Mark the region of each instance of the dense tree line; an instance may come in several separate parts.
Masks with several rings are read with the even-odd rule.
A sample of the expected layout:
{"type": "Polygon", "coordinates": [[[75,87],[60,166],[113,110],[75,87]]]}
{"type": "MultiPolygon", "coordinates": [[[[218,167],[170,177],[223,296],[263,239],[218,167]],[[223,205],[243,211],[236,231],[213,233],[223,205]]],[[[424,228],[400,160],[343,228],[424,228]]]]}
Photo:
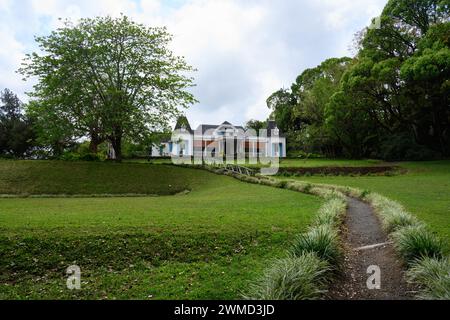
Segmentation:
{"type": "Polygon", "coordinates": [[[380,28],[368,28],[360,33],[357,38],[358,53],[355,58],[335,58],[327,60],[317,67],[303,72],[289,90],[276,91],[268,100],[268,106],[273,112],[272,116],[287,135],[291,151],[301,150],[330,156],[365,157],[378,157],[386,159],[424,159],[450,156],[450,0],[390,0],[382,12],[380,28]]]}

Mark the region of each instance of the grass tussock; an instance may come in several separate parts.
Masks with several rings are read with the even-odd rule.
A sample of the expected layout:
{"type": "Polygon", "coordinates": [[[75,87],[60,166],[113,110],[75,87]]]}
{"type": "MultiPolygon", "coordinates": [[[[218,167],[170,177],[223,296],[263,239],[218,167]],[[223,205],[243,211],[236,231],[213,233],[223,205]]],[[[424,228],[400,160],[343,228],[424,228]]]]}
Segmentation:
{"type": "Polygon", "coordinates": [[[407,278],[409,282],[419,284],[422,290],[417,298],[428,300],[450,300],[450,260],[448,257],[441,259],[425,258],[417,261],[411,269],[407,273],[407,278]]]}
{"type": "Polygon", "coordinates": [[[248,294],[244,295],[244,299],[267,300],[303,300],[320,298],[327,285],[327,281],[340,266],[343,257],[343,253],[340,245],[339,228],[342,222],[342,218],[346,211],[347,205],[345,195],[337,190],[295,181],[284,181],[261,176],[251,177],[240,175],[233,175],[236,179],[251,183],[258,183],[262,185],[315,195],[327,200],[320,210],[314,226],[306,233],[300,235],[295,239],[292,247],[287,253],[287,257],[272,264],[258,281],[252,284],[248,294]]]}
{"type": "Polygon", "coordinates": [[[293,181],[289,181],[286,185],[286,189],[287,189],[298,192],[306,193],[310,193],[311,188],[312,188],[311,184],[307,183],[293,181]]]}
{"type": "Polygon", "coordinates": [[[320,258],[335,266],[339,266],[342,260],[343,255],[337,230],[329,225],[321,225],[323,226],[314,227],[308,232],[300,235],[296,238],[290,252],[294,256],[298,257],[303,255],[306,253],[315,253],[320,258]]]}
{"type": "Polygon", "coordinates": [[[402,205],[397,202],[377,194],[371,194],[367,196],[367,199],[381,216],[384,229],[389,233],[392,233],[402,228],[412,226],[419,226],[420,222],[413,216],[406,211],[402,205]]]}
{"type": "Polygon", "coordinates": [[[315,222],[316,226],[330,226],[335,228],[339,228],[343,221],[343,218],[346,212],[347,206],[346,201],[340,198],[333,198],[328,201],[320,208],[319,213],[317,217],[315,222]]]}
{"type": "Polygon", "coordinates": [[[335,198],[340,198],[345,199],[345,197],[338,191],[332,189],[328,189],[321,187],[314,186],[310,188],[309,193],[320,197],[329,200],[335,198]]]}
{"type": "Polygon", "coordinates": [[[383,222],[383,226],[388,233],[392,233],[397,231],[405,227],[410,227],[417,226],[417,227],[421,225],[419,221],[413,216],[403,211],[392,211],[391,214],[384,216],[383,222]]]}
{"type": "Polygon", "coordinates": [[[426,257],[439,259],[443,257],[444,246],[441,240],[424,226],[409,226],[401,229],[394,233],[392,236],[394,240],[394,244],[397,250],[405,260],[408,263],[413,263],[418,259],[426,258],[426,257]]]}
{"type": "Polygon", "coordinates": [[[327,283],[327,274],[330,269],[328,263],[324,261],[311,252],[297,257],[288,257],[277,261],[269,268],[259,280],[251,285],[248,294],[244,295],[244,299],[253,300],[310,300],[319,299],[326,289],[327,283]]]}

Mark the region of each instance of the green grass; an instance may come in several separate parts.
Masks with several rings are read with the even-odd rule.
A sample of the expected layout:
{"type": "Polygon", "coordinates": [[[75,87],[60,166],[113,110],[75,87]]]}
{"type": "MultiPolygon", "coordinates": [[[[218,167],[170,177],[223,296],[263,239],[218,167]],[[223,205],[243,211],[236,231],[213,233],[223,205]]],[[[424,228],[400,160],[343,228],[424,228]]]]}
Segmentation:
{"type": "Polygon", "coordinates": [[[337,269],[340,264],[343,257],[343,253],[340,247],[341,246],[338,232],[332,227],[328,225],[322,225],[310,229],[309,232],[301,234],[295,240],[291,250],[292,255],[298,257],[306,253],[315,253],[321,259],[328,262],[332,267],[337,269]]]}
{"type": "Polygon", "coordinates": [[[412,264],[419,259],[426,258],[441,259],[443,256],[443,248],[441,240],[431,233],[423,226],[408,226],[410,227],[405,227],[395,232],[393,236],[397,250],[403,257],[406,262],[412,264]]]}
{"type": "Polygon", "coordinates": [[[133,188],[132,193],[167,192],[167,185],[186,187],[193,191],[186,195],[132,198],[128,197],[94,198],[0,198],[0,299],[238,299],[249,284],[261,275],[269,260],[277,259],[290,243],[293,236],[305,230],[322,203],[320,199],[291,191],[243,183],[229,177],[215,175],[205,171],[144,164],[124,164],[41,162],[16,162],[2,161],[0,165],[0,174],[3,193],[24,193],[23,189],[36,194],[57,192],[79,194],[96,192],[114,194],[130,193],[123,185],[133,188]],[[65,269],[73,264],[80,265],[82,273],[82,290],[74,292],[67,290],[65,269]],[[65,179],[65,173],[76,172],[75,177],[65,179]],[[109,182],[106,173],[111,174],[115,183],[109,182]],[[68,186],[70,180],[74,185],[68,186]]]}
{"type": "Polygon", "coordinates": [[[189,190],[194,189],[196,185],[201,185],[208,180],[204,176],[195,172],[188,172],[182,169],[171,166],[154,166],[137,163],[126,163],[122,164],[110,163],[82,162],[42,161],[0,161],[0,194],[41,195],[58,195],[62,194],[71,195],[81,195],[110,194],[114,195],[131,194],[154,195],[170,195],[189,190]],[[183,179],[179,179],[181,171],[183,179]]]}
{"type": "Polygon", "coordinates": [[[424,258],[416,263],[407,273],[407,277],[411,282],[420,283],[423,291],[421,293],[420,298],[434,300],[450,300],[450,261],[446,258],[439,260],[431,258],[424,258]]]}
{"type": "Polygon", "coordinates": [[[321,176],[299,177],[293,179],[295,179],[312,183],[321,183],[348,186],[379,193],[404,205],[407,210],[429,225],[431,229],[442,237],[446,243],[446,247],[450,249],[450,161],[435,161],[433,162],[421,162],[399,163],[400,166],[408,170],[407,174],[390,176],[360,176],[356,177],[344,176],[321,176]]]}

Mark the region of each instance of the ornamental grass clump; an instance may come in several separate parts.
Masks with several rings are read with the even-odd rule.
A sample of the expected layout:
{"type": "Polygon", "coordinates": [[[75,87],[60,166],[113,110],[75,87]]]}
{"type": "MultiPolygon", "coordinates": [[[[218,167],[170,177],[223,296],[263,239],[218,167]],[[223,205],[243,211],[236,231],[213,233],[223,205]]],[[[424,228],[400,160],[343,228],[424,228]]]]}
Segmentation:
{"type": "Polygon", "coordinates": [[[298,257],[303,255],[306,253],[315,253],[320,258],[326,261],[331,265],[338,268],[342,260],[343,255],[338,234],[338,231],[328,225],[322,225],[324,226],[313,227],[307,233],[301,234],[295,239],[289,254],[298,257]]]}
{"type": "Polygon", "coordinates": [[[347,202],[340,198],[333,198],[326,202],[320,209],[317,217],[315,221],[315,225],[320,226],[329,226],[333,228],[339,228],[342,223],[343,218],[346,212],[347,206],[347,202]]]}
{"type": "Polygon", "coordinates": [[[254,300],[312,300],[319,299],[326,289],[328,281],[327,274],[329,270],[329,266],[327,262],[322,260],[315,254],[310,253],[301,255],[297,257],[289,257],[275,261],[265,272],[263,276],[256,282],[251,285],[248,294],[243,295],[245,299],[254,300]]]}
{"type": "Polygon", "coordinates": [[[442,240],[432,233],[423,225],[416,226],[405,227],[393,233],[394,244],[397,250],[407,263],[412,264],[418,259],[422,259],[427,257],[432,258],[439,259],[443,257],[444,246],[442,240]]]}
{"type": "Polygon", "coordinates": [[[419,285],[421,290],[417,298],[429,300],[450,300],[450,258],[448,257],[440,259],[436,259],[428,257],[417,261],[407,273],[407,278],[409,282],[419,285]]]}
{"type": "Polygon", "coordinates": [[[372,205],[380,216],[382,221],[383,227],[389,234],[397,231],[405,227],[415,226],[419,227],[421,224],[417,219],[406,211],[402,205],[395,201],[386,198],[380,195],[376,194],[371,194],[366,197],[372,205]]]}
{"type": "Polygon", "coordinates": [[[409,213],[402,211],[392,211],[389,215],[385,215],[382,222],[384,229],[389,233],[397,231],[405,227],[415,226],[419,226],[421,225],[417,219],[409,213]]]}

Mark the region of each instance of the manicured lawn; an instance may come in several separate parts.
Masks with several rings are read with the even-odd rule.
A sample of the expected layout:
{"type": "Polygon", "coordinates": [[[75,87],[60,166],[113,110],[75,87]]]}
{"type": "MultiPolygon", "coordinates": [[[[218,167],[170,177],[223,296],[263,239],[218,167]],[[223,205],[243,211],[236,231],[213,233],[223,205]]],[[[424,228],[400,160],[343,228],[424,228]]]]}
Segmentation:
{"type": "Polygon", "coordinates": [[[248,282],[259,276],[269,260],[279,257],[294,235],[304,230],[322,203],[320,199],[289,191],[243,183],[228,177],[220,176],[199,170],[142,164],[125,164],[38,162],[0,162],[0,180],[8,185],[3,191],[22,193],[25,187],[29,193],[68,192],[68,188],[76,195],[82,192],[129,193],[127,186],[133,187],[133,193],[164,190],[170,185],[193,190],[186,195],[132,198],[32,198],[0,199],[0,299],[236,299],[247,288],[248,282]],[[67,290],[65,269],[72,264],[80,266],[82,273],[82,290],[74,292],[67,290]],[[62,175],[71,172],[78,172],[74,177],[66,179],[62,175]],[[68,181],[75,181],[75,185],[67,187],[68,181]],[[115,182],[108,182],[107,172],[115,182]],[[25,181],[32,183],[34,187],[27,187],[25,181]],[[13,173],[4,170],[13,167],[13,173]]]}
{"type": "Polygon", "coordinates": [[[76,162],[48,161],[0,161],[0,194],[49,195],[68,194],[66,195],[125,194],[166,195],[176,194],[185,190],[194,189],[196,185],[201,185],[207,180],[204,175],[200,175],[196,172],[187,172],[180,168],[169,166],[152,166],[142,163],[126,163],[122,164],[110,163],[76,162]]]}
{"type": "Polygon", "coordinates": [[[407,169],[408,173],[403,175],[387,176],[357,176],[353,177],[349,176],[325,176],[299,177],[294,179],[312,182],[350,186],[377,192],[400,202],[412,213],[428,224],[430,227],[446,240],[450,248],[450,161],[437,161],[435,162],[426,162],[404,163],[400,164],[400,166],[407,169]]]}

